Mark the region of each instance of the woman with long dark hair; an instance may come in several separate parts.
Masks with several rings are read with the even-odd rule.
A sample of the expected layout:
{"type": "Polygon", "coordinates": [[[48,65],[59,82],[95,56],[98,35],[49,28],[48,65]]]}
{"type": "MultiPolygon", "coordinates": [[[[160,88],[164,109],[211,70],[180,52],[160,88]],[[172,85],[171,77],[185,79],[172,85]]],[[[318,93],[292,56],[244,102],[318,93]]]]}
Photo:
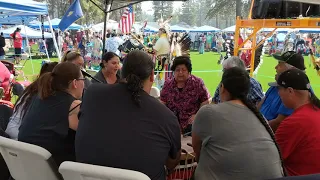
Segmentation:
{"type": "MultiPolygon", "coordinates": [[[[119,56],[115,53],[111,52],[108,52],[103,55],[102,61],[100,64],[101,69],[94,77],[102,82],[106,84],[114,84],[119,82],[120,78],[119,74],[118,73],[121,67],[120,66],[120,60],[119,56]]],[[[93,79],[90,81],[93,83],[97,83],[97,81],[93,79]]]]}
{"type": "Polygon", "coordinates": [[[20,33],[21,30],[18,26],[17,29],[11,34],[9,35],[13,38],[14,44],[14,48],[15,56],[14,54],[16,62],[14,63],[18,64],[20,63],[22,50],[21,51],[22,45],[22,37],[20,33]]]}
{"type": "Polygon", "coordinates": [[[76,136],[76,157],[78,162],[88,163],[92,164],[140,171],[144,173],[154,180],[165,180],[166,176],[165,165],[168,170],[174,169],[180,159],[181,139],[179,124],[177,119],[173,113],[156,99],[149,95],[154,79],[154,64],[151,58],[147,53],[137,50],[129,52],[124,61],[122,71],[122,75],[124,82],[112,85],[98,84],[92,84],[87,90],[83,100],[79,125],[76,136]],[[125,109],[125,113],[121,112],[125,109]],[[99,154],[99,156],[92,155],[99,154]]]}
{"type": "Polygon", "coordinates": [[[269,179],[281,177],[285,175],[282,165],[281,155],[273,133],[267,122],[255,106],[246,98],[250,88],[250,78],[248,73],[243,69],[236,67],[224,71],[220,85],[220,98],[222,103],[206,105],[199,110],[196,116],[193,127],[192,142],[198,164],[195,174],[195,179],[205,180],[214,179],[269,179]]]}
{"type": "Polygon", "coordinates": [[[28,86],[26,88],[23,93],[18,99],[14,109],[13,114],[10,118],[7,128],[5,132],[13,139],[17,139],[18,137],[19,130],[22,120],[28,109],[31,103],[31,101],[32,97],[38,93],[38,89],[39,77],[41,77],[44,73],[51,72],[53,69],[58,63],[59,62],[51,62],[49,63],[45,63],[41,68],[40,73],[37,79],[32,83],[28,86]]]}
{"type": "Polygon", "coordinates": [[[52,155],[58,165],[64,161],[75,161],[74,142],[75,132],[78,126],[78,122],[79,104],[82,102],[78,100],[82,97],[84,85],[84,79],[79,67],[79,66],[69,62],[59,63],[51,72],[43,74],[39,79],[37,96],[33,96],[30,106],[23,119],[18,136],[18,140],[40,146],[48,150],[52,155]]]}

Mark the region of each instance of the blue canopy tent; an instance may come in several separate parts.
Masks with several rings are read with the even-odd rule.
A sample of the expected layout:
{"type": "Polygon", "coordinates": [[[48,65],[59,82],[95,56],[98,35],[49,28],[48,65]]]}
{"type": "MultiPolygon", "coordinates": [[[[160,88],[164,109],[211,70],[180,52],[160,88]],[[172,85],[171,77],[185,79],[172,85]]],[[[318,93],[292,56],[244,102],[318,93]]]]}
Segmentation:
{"type": "Polygon", "coordinates": [[[320,33],[320,29],[318,28],[299,28],[301,29],[294,29],[299,31],[297,32],[304,33],[320,33]]]}
{"type": "Polygon", "coordinates": [[[184,32],[191,31],[189,29],[182,27],[178,25],[173,25],[171,26],[170,27],[171,31],[174,32],[184,32]]]}
{"type": "MultiPolygon", "coordinates": [[[[48,9],[47,4],[30,0],[0,0],[0,24],[6,24],[15,25],[20,24],[25,25],[29,22],[35,19],[41,15],[46,15],[49,21],[50,19],[48,15],[48,9]]],[[[60,60],[60,52],[58,52],[57,44],[55,38],[54,38],[53,39],[55,46],[59,58],[60,60]]],[[[27,30],[25,27],[23,32],[20,33],[25,33],[25,37],[28,43],[28,37],[27,30]]],[[[52,37],[54,37],[54,33],[53,32],[51,27],[51,31],[52,37]]],[[[32,60],[31,62],[33,71],[34,74],[34,72],[32,60]]],[[[30,50],[30,46],[29,49],[29,54],[31,54],[30,50]]],[[[31,61],[32,59],[31,56],[29,56],[31,61]]]]}
{"type": "Polygon", "coordinates": [[[228,27],[222,30],[222,31],[227,32],[235,32],[235,30],[236,26],[234,25],[229,27],[228,27]]]}
{"type": "Polygon", "coordinates": [[[0,24],[13,24],[11,25],[19,24],[23,24],[33,20],[37,18],[37,16],[42,15],[47,15],[48,13],[48,9],[46,4],[44,3],[37,2],[30,0],[9,0],[11,1],[5,0],[0,0],[0,24]]]}
{"type": "MultiPolygon", "coordinates": [[[[50,21],[52,25],[52,28],[57,29],[59,28],[59,24],[61,20],[62,19],[56,18],[50,21]]],[[[74,23],[72,24],[67,28],[70,30],[78,30],[82,28],[82,26],[74,23]]],[[[32,23],[28,24],[29,27],[37,29],[39,28],[39,25],[41,25],[41,22],[30,22],[32,23]]],[[[49,29],[50,27],[49,22],[47,21],[45,22],[44,23],[44,28],[49,29]]]]}

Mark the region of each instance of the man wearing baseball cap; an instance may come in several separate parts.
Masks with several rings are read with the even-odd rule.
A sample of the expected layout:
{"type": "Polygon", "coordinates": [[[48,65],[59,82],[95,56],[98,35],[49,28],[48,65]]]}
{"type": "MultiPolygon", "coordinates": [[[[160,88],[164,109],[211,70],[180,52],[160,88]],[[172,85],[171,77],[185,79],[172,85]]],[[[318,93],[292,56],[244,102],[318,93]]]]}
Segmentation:
{"type": "MultiPolygon", "coordinates": [[[[275,132],[282,120],[283,120],[288,116],[292,114],[293,110],[284,106],[278,94],[278,89],[275,87],[271,86],[267,91],[265,95],[265,97],[258,106],[259,107],[261,112],[264,116],[269,122],[269,124],[275,132]]],[[[278,76],[283,72],[289,69],[295,68],[303,71],[306,69],[304,63],[304,59],[302,55],[298,54],[293,51],[290,51],[286,52],[281,55],[276,55],[272,56],[277,60],[278,60],[278,64],[275,66],[276,72],[275,80],[276,79],[277,81],[278,76]]]]}
{"type": "Polygon", "coordinates": [[[288,117],[283,120],[279,126],[275,134],[276,140],[280,148],[285,167],[289,176],[294,176],[312,174],[320,173],[320,158],[319,154],[320,150],[320,101],[311,90],[310,82],[307,76],[303,71],[296,69],[291,69],[282,73],[277,80],[276,86],[278,86],[279,95],[283,103],[286,107],[294,110],[294,112],[288,117]]]}

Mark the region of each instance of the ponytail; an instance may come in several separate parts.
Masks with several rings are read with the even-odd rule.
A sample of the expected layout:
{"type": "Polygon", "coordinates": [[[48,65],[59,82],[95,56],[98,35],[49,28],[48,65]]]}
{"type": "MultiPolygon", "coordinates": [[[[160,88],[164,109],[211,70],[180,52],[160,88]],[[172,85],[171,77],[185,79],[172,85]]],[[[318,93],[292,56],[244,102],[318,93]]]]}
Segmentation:
{"type": "Polygon", "coordinates": [[[141,79],[136,75],[134,74],[130,74],[126,77],[127,85],[128,90],[132,92],[132,98],[136,105],[140,107],[141,106],[140,93],[141,89],[143,88],[141,79]]]}
{"type": "Polygon", "coordinates": [[[310,100],[312,105],[318,108],[320,108],[320,101],[317,97],[312,91],[311,94],[310,100]]]}
{"type": "Polygon", "coordinates": [[[251,110],[260,121],[266,129],[267,131],[270,135],[275,144],[279,154],[283,170],[284,177],[285,176],[287,176],[286,170],[285,169],[281,152],[279,147],[276,141],[276,139],[273,131],[263,116],[252,102],[249,101],[246,96],[242,96],[238,98],[244,103],[245,107],[246,106],[251,110]]]}
{"type": "Polygon", "coordinates": [[[41,99],[44,99],[48,97],[54,93],[54,90],[52,88],[52,82],[54,74],[55,73],[49,72],[44,74],[39,78],[38,89],[39,95],[41,99]]]}

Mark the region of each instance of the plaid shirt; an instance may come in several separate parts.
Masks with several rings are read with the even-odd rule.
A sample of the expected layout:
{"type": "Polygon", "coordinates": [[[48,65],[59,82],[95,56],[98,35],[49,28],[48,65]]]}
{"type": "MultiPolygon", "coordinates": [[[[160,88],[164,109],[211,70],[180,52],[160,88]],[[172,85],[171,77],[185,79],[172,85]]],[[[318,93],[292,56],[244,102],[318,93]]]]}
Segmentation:
{"type": "MultiPolygon", "coordinates": [[[[256,80],[255,79],[250,77],[251,88],[250,89],[248,94],[248,98],[252,103],[256,104],[261,101],[264,97],[264,95],[261,84],[256,80]]],[[[220,103],[219,90],[219,85],[216,90],[213,99],[212,97],[212,102],[215,103],[220,103]]]]}

